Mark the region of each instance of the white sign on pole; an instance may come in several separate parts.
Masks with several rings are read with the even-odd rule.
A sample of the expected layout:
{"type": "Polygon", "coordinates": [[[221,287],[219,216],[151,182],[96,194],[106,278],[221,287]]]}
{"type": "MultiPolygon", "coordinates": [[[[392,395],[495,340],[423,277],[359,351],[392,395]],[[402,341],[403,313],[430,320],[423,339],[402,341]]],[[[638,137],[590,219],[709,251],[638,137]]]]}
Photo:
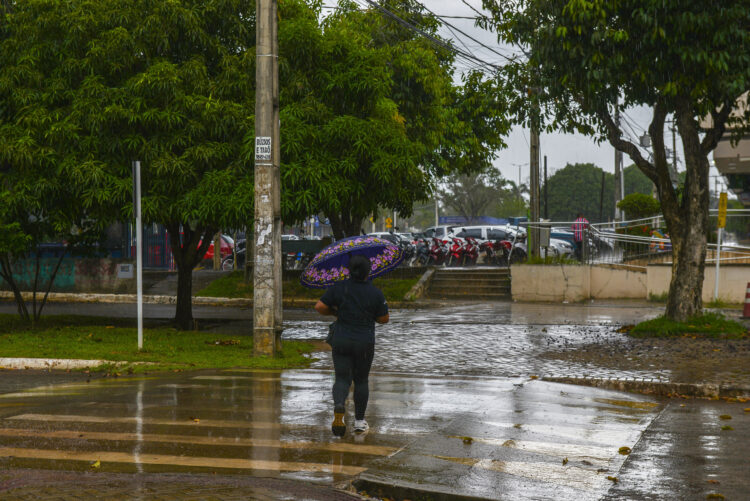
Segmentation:
{"type": "Polygon", "coordinates": [[[255,161],[267,161],[271,160],[271,150],[272,148],[271,137],[255,137],[255,161]]]}

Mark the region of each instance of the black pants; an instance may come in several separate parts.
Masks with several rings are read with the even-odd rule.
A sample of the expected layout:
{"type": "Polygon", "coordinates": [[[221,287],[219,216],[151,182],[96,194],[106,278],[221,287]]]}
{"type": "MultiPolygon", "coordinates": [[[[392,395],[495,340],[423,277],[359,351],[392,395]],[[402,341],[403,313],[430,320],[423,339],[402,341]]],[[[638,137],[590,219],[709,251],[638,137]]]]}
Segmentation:
{"type": "Polygon", "coordinates": [[[364,418],[369,396],[368,378],[374,355],[374,343],[365,343],[340,337],[333,340],[332,351],[333,361],[335,372],[335,382],[333,386],[333,398],[335,406],[344,406],[352,382],[354,382],[355,419],[360,420],[364,418]]]}

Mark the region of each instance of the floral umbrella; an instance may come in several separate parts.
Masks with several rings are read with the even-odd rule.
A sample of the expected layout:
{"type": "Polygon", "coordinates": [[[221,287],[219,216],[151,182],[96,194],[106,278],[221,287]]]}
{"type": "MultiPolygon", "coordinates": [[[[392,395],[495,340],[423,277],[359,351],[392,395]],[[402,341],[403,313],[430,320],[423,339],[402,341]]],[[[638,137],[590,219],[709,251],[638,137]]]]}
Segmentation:
{"type": "Polygon", "coordinates": [[[368,257],[371,263],[370,279],[374,279],[387,273],[397,267],[403,259],[404,255],[400,247],[384,239],[372,236],[356,236],[340,240],[324,248],[316,255],[303,272],[300,279],[302,285],[312,288],[327,288],[335,283],[349,278],[349,271],[347,267],[351,256],[358,254],[368,257]]]}

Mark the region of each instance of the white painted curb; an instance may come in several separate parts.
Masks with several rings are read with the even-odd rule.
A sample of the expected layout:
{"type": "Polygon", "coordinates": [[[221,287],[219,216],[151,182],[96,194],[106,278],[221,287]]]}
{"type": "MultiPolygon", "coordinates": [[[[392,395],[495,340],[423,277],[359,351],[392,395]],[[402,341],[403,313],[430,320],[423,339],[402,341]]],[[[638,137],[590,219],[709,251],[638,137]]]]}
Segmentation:
{"type": "Polygon", "coordinates": [[[61,369],[59,370],[93,368],[105,364],[122,365],[128,362],[118,362],[103,360],[56,359],[34,358],[0,358],[0,368],[11,369],[61,369]]]}

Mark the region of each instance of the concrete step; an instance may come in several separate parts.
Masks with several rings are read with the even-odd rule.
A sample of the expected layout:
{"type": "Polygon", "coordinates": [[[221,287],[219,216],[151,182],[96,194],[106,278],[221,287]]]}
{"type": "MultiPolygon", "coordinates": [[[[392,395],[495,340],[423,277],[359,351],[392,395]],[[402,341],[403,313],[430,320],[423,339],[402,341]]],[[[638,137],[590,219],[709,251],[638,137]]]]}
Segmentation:
{"type": "Polygon", "coordinates": [[[430,291],[427,297],[434,299],[454,299],[471,300],[475,299],[496,300],[509,300],[511,297],[510,292],[503,293],[501,292],[490,293],[486,292],[476,293],[463,293],[459,291],[452,291],[436,292],[430,291]]]}
{"type": "Polygon", "coordinates": [[[478,278],[472,277],[468,278],[460,277],[461,278],[453,277],[447,277],[440,275],[431,280],[433,284],[444,284],[454,286],[469,286],[487,284],[491,285],[498,284],[503,284],[505,283],[510,284],[510,277],[486,277],[478,278]]]}

